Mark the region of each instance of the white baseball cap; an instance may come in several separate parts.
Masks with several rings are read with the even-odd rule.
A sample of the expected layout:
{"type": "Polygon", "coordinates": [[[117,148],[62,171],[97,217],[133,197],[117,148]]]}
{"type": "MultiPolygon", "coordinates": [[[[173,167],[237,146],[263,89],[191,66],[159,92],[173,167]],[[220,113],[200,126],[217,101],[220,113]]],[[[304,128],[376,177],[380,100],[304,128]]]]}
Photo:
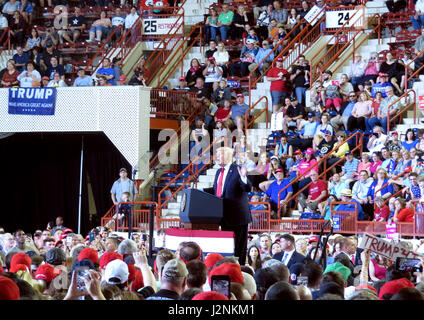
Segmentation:
{"type": "Polygon", "coordinates": [[[112,284],[121,284],[125,283],[128,279],[129,275],[129,272],[127,264],[124,261],[117,259],[110,262],[106,265],[105,274],[105,279],[107,283],[112,284]]]}

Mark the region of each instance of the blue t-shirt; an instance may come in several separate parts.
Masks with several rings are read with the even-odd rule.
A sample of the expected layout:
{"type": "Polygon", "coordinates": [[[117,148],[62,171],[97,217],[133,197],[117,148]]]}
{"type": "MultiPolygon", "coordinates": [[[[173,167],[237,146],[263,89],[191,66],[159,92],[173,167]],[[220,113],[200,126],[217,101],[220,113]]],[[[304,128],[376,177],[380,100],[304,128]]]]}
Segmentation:
{"type": "Polygon", "coordinates": [[[76,78],[74,82],[74,86],[90,86],[92,82],[92,78],[89,76],[85,76],[84,78],[78,77],[76,78]]]}
{"type": "MultiPolygon", "coordinates": [[[[28,52],[22,52],[24,53],[20,56],[16,53],[17,54],[13,55],[13,60],[14,60],[16,64],[25,64],[30,58],[30,56],[28,52]]],[[[16,69],[20,72],[22,72],[24,70],[25,66],[21,66],[23,67],[17,67],[16,69]]]]}
{"type": "Polygon", "coordinates": [[[112,68],[100,68],[99,70],[98,68],[97,74],[105,75],[108,76],[113,75],[114,77],[114,78],[107,80],[106,82],[110,84],[115,85],[115,74],[115,70],[112,68]]]}
{"type": "Polygon", "coordinates": [[[232,116],[231,116],[234,121],[236,118],[236,116],[245,116],[246,111],[250,108],[249,107],[247,104],[237,105],[239,104],[234,104],[231,109],[232,116]]]}
{"type": "Polygon", "coordinates": [[[419,141],[420,140],[416,140],[411,143],[407,143],[405,140],[402,144],[402,147],[409,151],[411,150],[409,149],[415,148],[419,141]]]}
{"type": "MultiPolygon", "coordinates": [[[[353,213],[355,210],[355,205],[353,204],[342,204],[337,207],[337,211],[346,212],[352,211],[353,213]]],[[[352,199],[348,202],[355,202],[357,205],[357,220],[364,220],[364,213],[361,205],[354,199],[352,199]]]]}
{"type": "MultiPolygon", "coordinates": [[[[278,195],[280,191],[281,190],[285,187],[290,184],[289,179],[285,178],[285,180],[284,178],[280,184],[279,184],[275,181],[269,186],[266,192],[266,195],[270,198],[272,202],[278,205],[278,195]]],[[[285,199],[287,195],[289,192],[293,192],[293,189],[291,185],[289,185],[280,195],[280,201],[285,199]]]]}
{"type": "Polygon", "coordinates": [[[383,98],[386,98],[386,95],[385,88],[389,86],[393,86],[388,82],[382,84],[378,83],[373,84],[371,90],[371,97],[374,98],[377,92],[381,92],[383,98]]]}

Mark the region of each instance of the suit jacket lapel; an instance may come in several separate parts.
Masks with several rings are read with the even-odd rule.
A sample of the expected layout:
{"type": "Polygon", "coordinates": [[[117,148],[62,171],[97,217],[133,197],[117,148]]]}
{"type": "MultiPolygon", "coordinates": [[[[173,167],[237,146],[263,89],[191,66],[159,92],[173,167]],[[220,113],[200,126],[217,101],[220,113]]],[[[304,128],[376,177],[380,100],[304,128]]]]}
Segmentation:
{"type": "Polygon", "coordinates": [[[225,179],[224,186],[223,185],[222,195],[226,194],[225,193],[226,187],[228,184],[230,178],[234,171],[234,169],[233,165],[230,165],[229,170],[225,179]]]}

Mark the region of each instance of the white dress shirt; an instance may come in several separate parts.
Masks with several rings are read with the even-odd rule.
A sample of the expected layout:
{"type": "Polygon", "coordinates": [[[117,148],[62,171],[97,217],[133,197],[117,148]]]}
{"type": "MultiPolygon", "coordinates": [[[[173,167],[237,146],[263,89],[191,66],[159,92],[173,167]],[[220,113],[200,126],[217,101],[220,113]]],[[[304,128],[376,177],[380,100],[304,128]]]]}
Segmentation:
{"type": "Polygon", "coordinates": [[[292,256],[295,251],[295,249],[291,250],[293,251],[285,251],[282,259],[283,264],[287,266],[287,265],[290,260],[292,256]],[[284,256],[286,256],[285,260],[284,257],[284,256]]]}
{"type": "MultiPolygon", "coordinates": [[[[230,168],[231,164],[232,163],[228,164],[224,167],[224,173],[222,183],[222,190],[221,190],[222,192],[225,185],[226,178],[230,168]]],[[[240,176],[243,183],[247,184],[247,177],[244,177],[244,178],[240,176]]],[[[219,173],[217,183],[217,188],[218,186],[219,178],[220,174],[219,173]]],[[[220,193],[223,195],[223,192],[220,193]]],[[[236,169],[237,171],[237,168],[236,169]]]]}

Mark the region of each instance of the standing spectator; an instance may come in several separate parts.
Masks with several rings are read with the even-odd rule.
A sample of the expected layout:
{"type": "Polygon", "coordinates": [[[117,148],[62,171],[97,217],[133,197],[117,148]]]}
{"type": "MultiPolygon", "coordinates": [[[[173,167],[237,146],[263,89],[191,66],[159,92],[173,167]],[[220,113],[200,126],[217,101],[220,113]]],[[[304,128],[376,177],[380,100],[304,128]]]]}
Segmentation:
{"type": "Polygon", "coordinates": [[[255,58],[258,52],[258,48],[255,45],[255,41],[250,39],[246,41],[246,45],[242,48],[240,57],[240,61],[230,64],[230,75],[235,77],[236,73],[236,68],[240,68],[240,75],[241,77],[245,77],[249,75],[249,67],[255,60],[255,58]]]}
{"type": "Polygon", "coordinates": [[[123,75],[122,66],[122,59],[119,57],[115,56],[112,60],[112,66],[114,70],[115,81],[115,85],[119,85],[120,84],[121,76],[123,75]]]}
{"type": "MultiPolygon", "coordinates": [[[[263,11],[260,14],[256,21],[257,22],[256,27],[258,35],[261,39],[267,39],[268,37],[268,32],[269,34],[268,28],[270,24],[271,20],[271,14],[273,10],[273,6],[274,5],[270,4],[268,6],[264,7],[263,11]]],[[[255,13],[255,10],[259,7],[256,7],[253,9],[255,13]]]]}
{"type": "Polygon", "coordinates": [[[26,63],[27,62],[31,59],[30,58],[29,52],[26,52],[24,51],[22,46],[17,46],[16,49],[17,52],[13,55],[13,59],[15,63],[16,70],[19,72],[22,72],[26,63]]]}
{"type": "Polygon", "coordinates": [[[86,27],[85,17],[81,15],[81,10],[79,7],[75,7],[74,16],[70,18],[70,22],[68,26],[64,26],[58,33],[60,37],[60,42],[63,43],[62,37],[65,41],[72,43],[76,43],[80,36],[82,31],[84,31],[86,27]],[[71,38],[72,35],[72,40],[71,38]]]}
{"type": "Polygon", "coordinates": [[[283,58],[280,57],[276,59],[276,66],[270,69],[267,74],[267,80],[271,82],[271,86],[270,88],[272,100],[273,112],[277,112],[281,100],[288,96],[289,92],[289,88],[288,84],[290,75],[287,70],[283,68],[283,58]]]}
{"type": "Polygon", "coordinates": [[[348,74],[350,80],[355,89],[357,89],[357,86],[360,79],[361,79],[365,72],[365,70],[367,66],[366,62],[362,60],[362,57],[360,53],[355,53],[354,58],[354,60],[350,67],[348,74]]]}
{"type": "Polygon", "coordinates": [[[218,14],[215,8],[210,8],[209,11],[209,15],[206,20],[205,25],[206,40],[209,41],[216,41],[217,39],[216,40],[217,31],[219,30],[218,23],[218,14]]]}
{"type": "Polygon", "coordinates": [[[18,79],[19,73],[16,68],[14,60],[8,60],[7,64],[6,65],[7,70],[3,75],[1,82],[2,87],[8,88],[19,85],[19,81],[18,79]]]}
{"type": "Polygon", "coordinates": [[[55,73],[59,73],[61,79],[64,80],[65,78],[65,71],[63,65],[59,64],[58,65],[58,61],[57,57],[53,56],[52,56],[50,60],[50,67],[47,68],[46,75],[49,76],[50,80],[53,80],[54,76],[55,73]]]}
{"type": "Polygon", "coordinates": [[[285,265],[291,270],[291,266],[298,264],[304,264],[306,261],[303,255],[296,251],[295,246],[295,239],[292,235],[288,234],[283,234],[280,239],[280,243],[282,251],[273,256],[273,259],[280,261],[285,265]]]}
{"type": "Polygon", "coordinates": [[[129,30],[131,30],[132,40],[131,38],[131,43],[134,43],[135,39],[135,35],[136,35],[134,26],[139,17],[137,10],[135,7],[131,7],[130,13],[126,16],[125,21],[125,30],[127,34],[129,30]]]}
{"type": "Polygon", "coordinates": [[[23,87],[36,87],[40,86],[41,78],[41,77],[40,73],[36,70],[35,69],[34,63],[32,61],[28,61],[26,64],[26,70],[25,70],[18,76],[17,80],[21,81],[20,82],[20,86],[23,87]]]}
{"type": "Polygon", "coordinates": [[[4,32],[6,31],[9,25],[8,19],[0,12],[0,45],[2,48],[4,43],[7,39],[7,37],[6,35],[3,37],[4,32]]]}
{"type": "Polygon", "coordinates": [[[309,71],[310,67],[307,62],[304,55],[300,55],[298,58],[298,63],[292,68],[291,73],[290,79],[293,83],[294,88],[297,99],[300,104],[305,105],[306,96],[306,92],[309,86],[309,71]]]}
{"type": "Polygon", "coordinates": [[[234,12],[230,11],[229,8],[228,4],[223,4],[222,7],[222,11],[218,18],[218,24],[217,24],[219,28],[221,36],[221,41],[227,40],[228,33],[230,30],[233,20],[234,16],[234,12]]]}
{"type": "Polygon", "coordinates": [[[233,17],[231,30],[233,40],[237,40],[241,38],[244,31],[244,29],[245,25],[249,23],[249,20],[248,20],[246,7],[243,5],[239,5],[236,12],[233,17]]]}
{"type": "Polygon", "coordinates": [[[185,263],[178,259],[170,260],[164,265],[160,280],[161,282],[161,286],[160,290],[153,295],[147,298],[146,300],[178,300],[180,296],[184,291],[186,286],[188,272],[185,263]]]}
{"type": "Polygon", "coordinates": [[[19,11],[15,11],[9,25],[11,38],[12,43],[16,46],[17,45],[21,46],[25,45],[25,34],[27,31],[27,24],[25,20],[21,15],[19,11]]]}
{"type": "Polygon", "coordinates": [[[209,48],[210,49],[206,50],[205,54],[205,58],[207,59],[213,56],[213,55],[217,50],[217,45],[216,41],[212,40],[210,41],[209,42],[209,48]]]}
{"type": "Polygon", "coordinates": [[[97,42],[101,42],[102,36],[108,34],[110,29],[112,26],[111,21],[107,16],[106,12],[105,11],[101,11],[100,16],[100,18],[94,21],[91,26],[89,30],[89,39],[85,42],[91,43],[97,41],[97,42]]]}
{"type": "Polygon", "coordinates": [[[415,14],[411,16],[412,25],[414,29],[418,30],[424,27],[424,0],[417,0],[415,4],[415,14]]]}
{"type": "Polygon", "coordinates": [[[134,201],[135,197],[138,192],[132,180],[128,178],[128,174],[126,169],[125,168],[121,168],[119,173],[120,177],[119,179],[115,181],[111,189],[111,198],[114,204],[118,204],[121,200],[122,194],[124,192],[129,192],[130,194],[130,202],[134,201]]]}
{"type": "MultiPolygon", "coordinates": [[[[249,65],[249,71],[251,72],[257,67],[260,73],[267,71],[269,67],[272,63],[274,59],[274,54],[271,49],[267,40],[262,41],[262,46],[263,47],[259,48],[258,52],[255,57],[255,62],[249,65]]],[[[258,72],[256,70],[253,74],[254,77],[256,77],[258,72]]]]}
{"type": "Polygon", "coordinates": [[[287,22],[288,17],[288,13],[286,9],[282,8],[282,5],[280,1],[279,0],[275,0],[273,3],[274,9],[271,14],[271,19],[274,19],[278,22],[276,23],[281,23],[286,24],[287,22]]]}
{"type": "Polygon", "coordinates": [[[260,259],[263,260],[266,258],[271,257],[271,243],[272,245],[271,237],[267,234],[264,233],[264,234],[259,235],[259,245],[260,249],[259,251],[260,255],[260,259]]]}
{"type": "Polygon", "coordinates": [[[255,271],[261,268],[262,268],[262,264],[261,257],[259,252],[259,248],[257,246],[253,245],[248,250],[247,256],[248,264],[251,268],[255,271]]]}
{"type": "Polygon", "coordinates": [[[115,79],[114,81],[115,76],[115,72],[113,68],[111,67],[111,63],[109,58],[104,58],[103,62],[103,66],[97,70],[96,77],[99,77],[103,75],[107,80],[107,83],[111,85],[114,85],[115,83],[115,79]]]}
{"type": "Polygon", "coordinates": [[[93,82],[91,76],[85,74],[85,69],[82,67],[78,70],[77,74],[78,76],[75,80],[73,85],[76,86],[93,86],[93,82]]]}

